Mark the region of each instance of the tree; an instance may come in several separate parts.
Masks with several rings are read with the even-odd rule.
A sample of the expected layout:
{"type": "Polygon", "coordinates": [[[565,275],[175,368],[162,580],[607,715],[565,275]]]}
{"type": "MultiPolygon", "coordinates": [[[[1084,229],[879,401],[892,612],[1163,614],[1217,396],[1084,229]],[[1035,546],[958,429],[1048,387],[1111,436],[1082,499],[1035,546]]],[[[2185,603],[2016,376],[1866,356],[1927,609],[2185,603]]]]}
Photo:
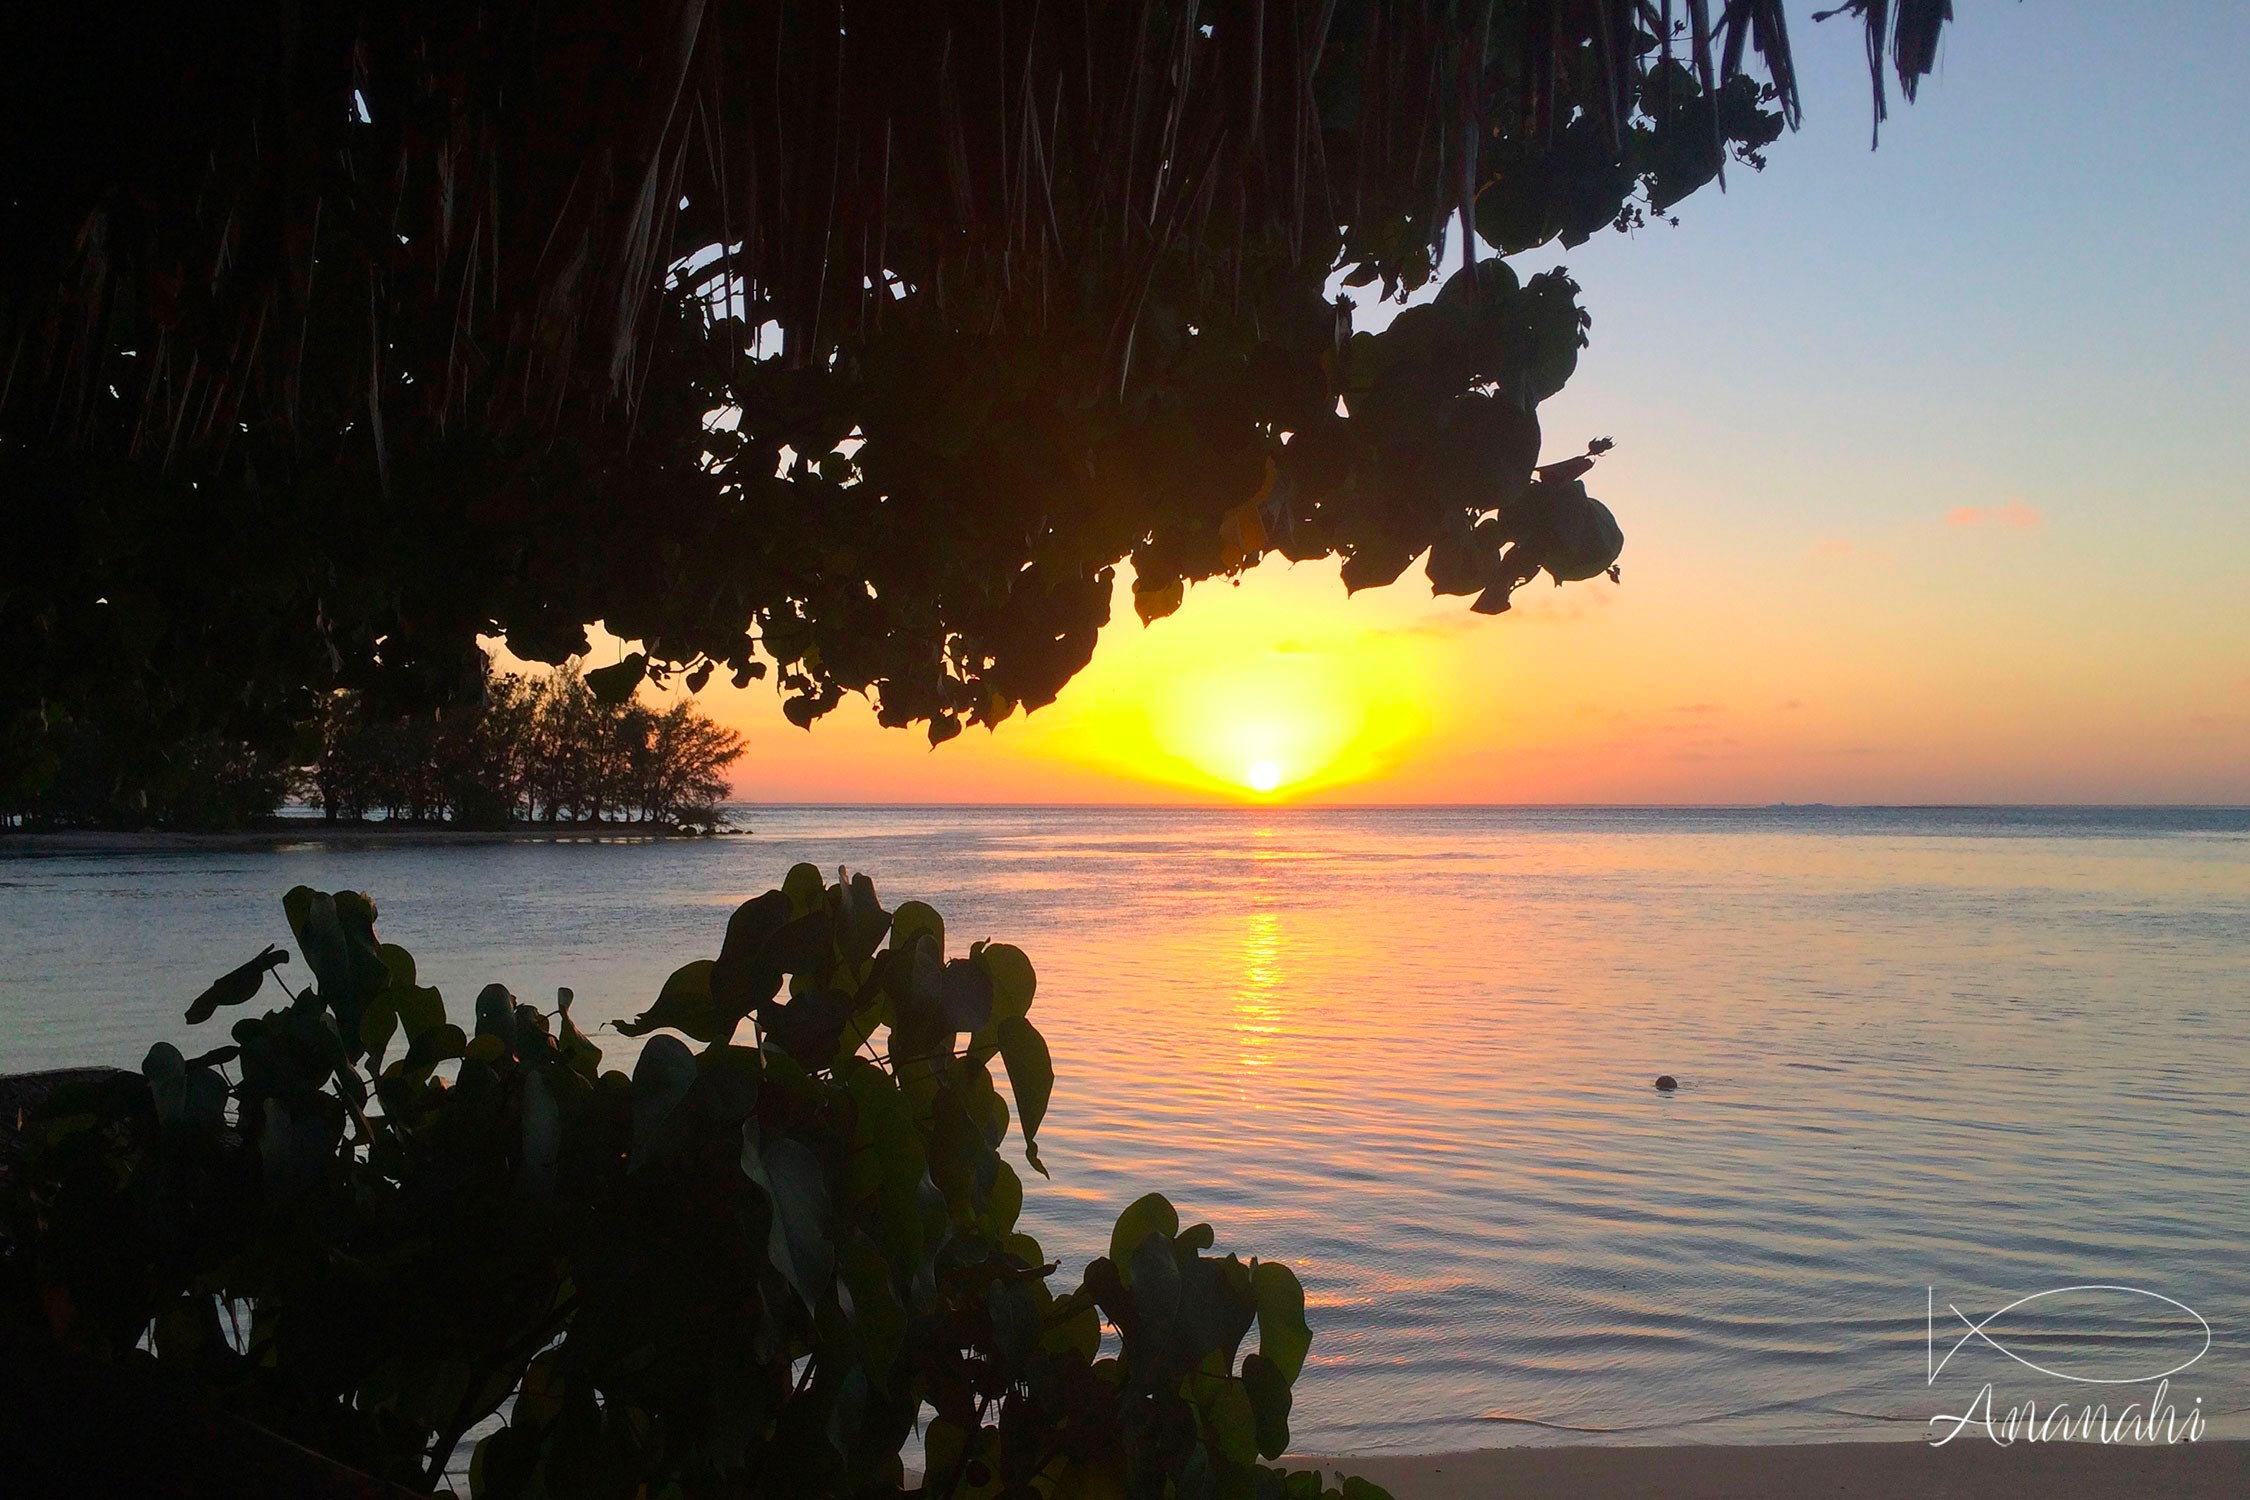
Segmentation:
{"type": "Polygon", "coordinates": [[[695,712],[689,704],[678,703],[654,718],[650,745],[637,791],[642,820],[669,825],[710,824],[717,820],[716,805],[729,791],[724,770],[743,754],[742,736],[695,712]]]}
{"type": "Polygon", "coordinates": [[[469,828],[506,828],[518,817],[577,822],[634,821],[675,828],[714,825],[728,786],[725,771],[744,753],[741,735],[711,721],[691,703],[677,703],[661,714],[637,703],[606,703],[591,691],[574,664],[536,681],[485,670],[481,691],[471,700],[408,715],[387,714],[352,690],[329,694],[315,720],[316,753],[299,777],[298,788],[333,820],[366,818],[371,811],[407,821],[446,821],[469,828]]]}
{"type": "MultiPolygon", "coordinates": [[[[1087,660],[1126,559],[1144,620],[1176,608],[1186,584],[1285,556],[1342,555],[1349,588],[1387,583],[1422,556],[1433,588],[1495,612],[1535,573],[1583,580],[1615,561],[1621,533],[1583,487],[1584,458],[1544,468],[1537,405],[1569,379],[1589,323],[1569,278],[1470,264],[1469,226],[1504,254],[1642,221],[1769,147],[1800,107],[1782,0],[1113,0],[1091,5],[687,0],[632,6],[519,1],[479,7],[174,8],[115,26],[102,11],[46,6],[21,17],[0,65],[0,481],[20,530],[0,560],[0,707],[23,775],[56,711],[130,689],[159,736],[276,740],[335,686],[425,703],[470,692],[478,635],[499,631],[524,658],[558,663],[584,650],[591,620],[646,646],[604,682],[615,699],[639,676],[777,675],[789,717],[806,725],[855,689],[936,740],[1047,702],[1087,660]],[[1386,297],[1422,287],[1460,261],[1439,299],[1367,335],[1328,278],[1386,297]]],[[[1933,65],[1945,0],[1846,0],[1864,30],[1880,119],[1886,58],[1909,94],[1933,65]]]]}

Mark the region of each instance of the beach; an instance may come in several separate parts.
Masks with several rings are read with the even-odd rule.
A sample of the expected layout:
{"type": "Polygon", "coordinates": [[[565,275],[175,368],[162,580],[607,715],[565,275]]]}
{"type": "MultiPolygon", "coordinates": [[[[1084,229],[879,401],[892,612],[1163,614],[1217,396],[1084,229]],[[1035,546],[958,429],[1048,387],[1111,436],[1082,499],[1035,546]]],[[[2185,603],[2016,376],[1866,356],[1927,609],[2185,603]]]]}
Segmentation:
{"type": "Polygon", "coordinates": [[[2024,1500],[2110,1500],[2114,1497],[2162,1496],[2174,1500],[2240,1496],[2250,1490],[2250,1441],[2215,1441],[2167,1446],[2107,1446],[2085,1443],[2020,1443],[2006,1449],[1987,1441],[1962,1441],[1935,1448],[1918,1441],[1749,1446],[1517,1447],[1418,1456],[1296,1457],[1289,1464],[1360,1476],[1388,1487],[1397,1500],[1681,1500],[2024,1500]]]}

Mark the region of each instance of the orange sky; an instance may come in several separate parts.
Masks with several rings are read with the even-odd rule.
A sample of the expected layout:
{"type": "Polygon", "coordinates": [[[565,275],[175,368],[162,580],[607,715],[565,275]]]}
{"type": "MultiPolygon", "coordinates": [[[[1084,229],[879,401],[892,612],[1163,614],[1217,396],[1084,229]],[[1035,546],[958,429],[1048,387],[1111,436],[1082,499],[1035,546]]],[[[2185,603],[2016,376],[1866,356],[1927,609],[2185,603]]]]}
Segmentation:
{"type": "Polygon", "coordinates": [[[2014,633],[2014,621],[2092,581],[2052,567],[2057,543],[2043,531],[1958,527],[1936,514],[1915,534],[1829,549],[1810,542],[1792,567],[1751,582],[1628,559],[1624,585],[1532,586],[1509,616],[1476,617],[1458,600],[1432,600],[1409,580],[1346,600],[1333,565],[1269,563],[1238,587],[1204,585],[1172,619],[1141,627],[1122,594],[1094,663],[1047,710],[930,750],[918,733],[881,730],[856,699],[806,732],[785,723],[769,688],[705,690],[705,708],[751,738],[736,784],[746,801],[1170,802],[1214,799],[1394,802],[2250,801],[2250,659],[2195,660],[2175,647],[2196,634],[2197,601],[2175,598],[2120,627],[2084,613],[2040,638],[2014,633]]]}
{"type": "Polygon", "coordinates": [[[1239,586],[1202,585],[1175,616],[1142,628],[1122,591],[1092,666],[1047,710],[930,750],[918,732],[881,731],[856,701],[804,733],[785,724],[769,685],[705,692],[706,706],[750,736],[737,787],[748,801],[1173,801],[1215,797],[1397,802],[2250,802],[2250,261],[2250,199],[2211,188],[2233,178],[2235,123],[2250,106],[2250,8],[2221,8],[2188,54],[2124,8],[1973,7],[1949,33],[1941,75],[1868,153],[1864,61],[1849,32],[1817,27],[1804,47],[1808,129],[1776,145],[1770,167],[1684,205],[1681,225],[1600,238],[1560,257],[1583,286],[1594,339],[1569,387],[1541,410],[1551,459],[1607,434],[1619,441],[1588,482],[1625,527],[1624,582],[1526,586],[1513,613],[1489,620],[1429,594],[1417,568],[1391,588],[1345,600],[1334,565],[1269,563],[1239,586]]]}

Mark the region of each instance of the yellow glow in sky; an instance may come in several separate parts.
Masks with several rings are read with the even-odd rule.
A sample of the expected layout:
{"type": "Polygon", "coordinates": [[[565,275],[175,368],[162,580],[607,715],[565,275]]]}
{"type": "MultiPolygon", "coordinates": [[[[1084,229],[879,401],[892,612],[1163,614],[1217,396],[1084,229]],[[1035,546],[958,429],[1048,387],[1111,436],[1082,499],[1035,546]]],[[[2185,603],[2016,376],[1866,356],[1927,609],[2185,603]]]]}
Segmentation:
{"type": "Polygon", "coordinates": [[[1143,630],[1127,618],[1105,644],[1122,648],[1108,671],[1100,656],[1088,675],[1096,684],[1077,708],[1073,744],[1055,746],[1064,757],[1137,779],[1153,779],[1187,792],[1280,799],[1369,782],[1394,770],[1429,717],[1418,700],[1419,662],[1403,643],[1378,631],[1316,629],[1317,615],[1281,605],[1273,579],[1249,588],[1207,587],[1198,591],[1194,609],[1143,630]]]}
{"type": "Polygon", "coordinates": [[[750,739],[735,785],[744,802],[1889,802],[2250,800],[2250,635],[2214,635],[2223,580],[2147,591],[2133,611],[2102,615],[2072,608],[2116,571],[2114,556],[2080,552],[2057,521],[2036,529],[1951,524],[1945,496],[1846,550],[1824,545],[1813,523],[1746,558],[1701,550],[1667,523],[1711,502],[1690,490],[1636,485],[1633,464],[1614,464],[1613,493],[1632,518],[1624,583],[1530,584],[1507,616],[1476,617],[1461,599],[1432,599],[1417,569],[1392,587],[1346,597],[1334,561],[1293,566],[1274,558],[1240,581],[1196,586],[1175,615],[1143,627],[1123,583],[1092,663],[1049,707],[931,749],[919,732],[884,730],[855,698],[805,732],[784,722],[771,684],[707,688],[701,705],[750,739]]]}

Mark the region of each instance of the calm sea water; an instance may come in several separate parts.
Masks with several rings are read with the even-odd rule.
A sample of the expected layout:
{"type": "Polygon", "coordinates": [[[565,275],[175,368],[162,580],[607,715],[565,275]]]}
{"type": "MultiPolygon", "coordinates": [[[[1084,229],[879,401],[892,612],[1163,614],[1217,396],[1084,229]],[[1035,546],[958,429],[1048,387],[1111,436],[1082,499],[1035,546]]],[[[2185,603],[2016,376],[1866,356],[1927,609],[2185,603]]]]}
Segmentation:
{"type": "MultiPolygon", "coordinates": [[[[1931,1383],[1929,1324],[1942,1356],[1971,1320],[2049,1288],[2116,1283],[2172,1297],[2210,1323],[2212,1348],[2168,1388],[2221,1434],[2245,1435],[2250,1405],[2250,813],[2188,811],[795,809],[747,811],[755,837],[696,842],[354,848],[307,842],[268,852],[0,856],[0,1070],[100,1061],[131,1065],[208,978],[286,933],[277,898],[292,883],[362,889],[456,1004],[494,978],[530,998],[573,985],[584,1017],[632,1015],[679,961],[715,953],[727,910],[802,859],[869,870],[885,898],[933,901],[955,937],[1017,941],[1040,970],[1038,1010],[1061,1075],[1044,1153],[1056,1180],[1030,1184],[1029,1228],[1072,1262],[1100,1249],[1115,1210],[1151,1187],[1218,1227],[1221,1247],[1289,1259],[1309,1287],[1317,1340],[1293,1424],[1302,1447],[1437,1449],[1526,1441],[1758,1441],[1915,1436],[1991,1380],[2000,1402],[2142,1398],[2146,1390],[2047,1379],[1975,1339],[1931,1383]]],[[[1991,1327],[1995,1343],[2052,1371],[2131,1379],[2193,1355],[2202,1335],[2180,1308],[2124,1293],[2078,1293],[2031,1303],[1991,1327]]]]}

